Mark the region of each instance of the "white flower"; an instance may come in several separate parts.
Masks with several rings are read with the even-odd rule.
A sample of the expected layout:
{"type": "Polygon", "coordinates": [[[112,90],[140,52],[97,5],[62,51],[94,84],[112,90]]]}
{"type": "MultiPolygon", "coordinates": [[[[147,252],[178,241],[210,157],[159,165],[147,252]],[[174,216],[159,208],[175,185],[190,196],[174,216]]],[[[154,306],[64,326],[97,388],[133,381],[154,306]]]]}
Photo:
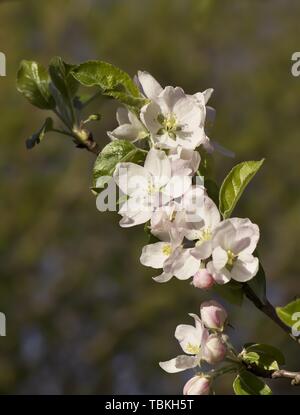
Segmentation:
{"type": "Polygon", "coordinates": [[[150,132],[153,140],[158,147],[169,149],[179,146],[189,149],[194,149],[204,142],[206,137],[202,126],[205,118],[205,114],[193,98],[187,96],[181,88],[168,86],[161,92],[156,100],[145,105],[141,110],[140,117],[144,124],[150,132]]]}
{"type": "Polygon", "coordinates": [[[114,179],[120,189],[129,198],[122,205],[119,212],[123,217],[120,223],[121,226],[128,227],[144,223],[151,219],[153,211],[169,202],[174,198],[180,197],[191,185],[191,176],[172,176],[171,163],[164,151],[151,149],[147,155],[144,166],[142,166],[132,163],[119,163],[114,174],[114,179]]]}
{"type": "Polygon", "coordinates": [[[220,214],[218,209],[214,202],[208,196],[204,195],[200,203],[198,202],[194,211],[194,216],[199,219],[187,223],[186,236],[187,239],[197,241],[195,247],[191,252],[198,259],[206,259],[211,256],[212,252],[212,243],[214,232],[216,227],[220,222],[220,214]]]}
{"type": "Polygon", "coordinates": [[[116,117],[119,125],[117,128],[112,131],[108,131],[107,134],[111,139],[111,140],[124,139],[128,140],[133,142],[145,138],[150,134],[138,118],[134,113],[124,108],[120,107],[117,111],[116,117]]]}
{"type": "Polygon", "coordinates": [[[258,271],[259,267],[259,263],[258,259],[252,255],[257,245],[259,238],[259,228],[248,219],[231,218],[221,222],[215,230],[213,240],[212,261],[207,264],[207,269],[213,276],[216,281],[221,284],[227,283],[231,279],[241,282],[247,281],[254,277],[258,271]]]}
{"type": "Polygon", "coordinates": [[[175,333],[175,337],[179,342],[181,347],[186,354],[187,355],[181,355],[171,360],[159,363],[160,367],[164,370],[169,373],[174,373],[186,370],[197,366],[200,364],[202,357],[202,349],[209,335],[208,331],[204,326],[202,322],[198,316],[194,314],[188,314],[194,318],[195,326],[187,325],[184,324],[177,326],[175,333]]]}
{"type": "Polygon", "coordinates": [[[163,273],[157,277],[152,278],[156,281],[161,283],[169,281],[174,276],[182,281],[193,276],[199,268],[200,262],[190,254],[191,249],[185,249],[182,245],[185,229],[177,228],[176,224],[171,224],[169,231],[169,240],[155,243],[147,245],[143,248],[140,260],[143,265],[157,269],[163,268],[163,273]]]}

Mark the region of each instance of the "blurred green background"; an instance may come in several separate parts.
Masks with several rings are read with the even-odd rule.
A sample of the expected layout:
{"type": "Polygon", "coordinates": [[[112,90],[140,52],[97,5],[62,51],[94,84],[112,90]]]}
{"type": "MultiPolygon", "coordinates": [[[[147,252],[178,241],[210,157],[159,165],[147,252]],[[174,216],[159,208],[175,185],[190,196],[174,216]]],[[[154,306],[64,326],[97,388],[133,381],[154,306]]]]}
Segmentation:
{"type": "MultiPolygon", "coordinates": [[[[216,155],[216,174],[220,182],[229,168],[237,161],[266,158],[266,163],[241,200],[235,212],[237,216],[250,217],[262,230],[261,256],[267,273],[269,298],[276,305],[283,305],[300,293],[300,188],[300,79],[291,76],[291,54],[300,49],[300,3],[296,0],[78,0],[26,1],[0,1],[0,50],[7,55],[7,77],[0,78],[0,167],[1,171],[0,234],[0,310],[7,316],[7,337],[0,337],[0,393],[29,394],[180,393],[188,374],[167,375],[158,366],[158,361],[174,357],[181,350],[173,335],[177,323],[189,323],[188,311],[197,313],[201,301],[211,295],[194,289],[186,282],[176,281],[162,285],[153,282],[154,270],[143,268],[139,262],[139,255],[146,238],[141,228],[121,229],[118,225],[118,214],[97,212],[90,189],[93,155],[78,149],[66,138],[52,134],[30,152],[25,149],[25,139],[38,129],[47,114],[31,106],[15,89],[15,75],[21,59],[32,59],[47,64],[52,56],[59,55],[69,62],[78,63],[87,59],[104,59],[135,75],[138,69],[150,71],[163,85],[181,85],[189,94],[212,87],[216,90],[210,103],[217,109],[217,119],[209,135],[236,153],[235,161],[216,155]]],[[[227,329],[237,347],[248,341],[267,342],[283,349],[289,369],[300,370],[299,347],[246,300],[243,308],[227,305],[233,329],[227,329]]],[[[108,142],[105,131],[115,128],[115,104],[110,101],[101,104],[94,101],[93,108],[104,113],[104,119],[94,130],[97,141],[102,145],[108,142]]],[[[278,394],[300,393],[283,380],[270,382],[278,394]]],[[[232,377],[228,375],[217,384],[217,393],[230,394],[232,377]]]]}

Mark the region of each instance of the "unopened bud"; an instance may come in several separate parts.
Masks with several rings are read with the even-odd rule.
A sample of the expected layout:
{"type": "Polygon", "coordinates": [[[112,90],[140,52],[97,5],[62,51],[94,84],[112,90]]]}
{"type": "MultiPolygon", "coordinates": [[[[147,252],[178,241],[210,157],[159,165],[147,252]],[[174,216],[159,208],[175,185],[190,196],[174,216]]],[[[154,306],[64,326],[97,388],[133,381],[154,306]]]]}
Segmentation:
{"type": "Polygon", "coordinates": [[[202,289],[207,289],[211,288],[214,284],[215,282],[211,274],[205,269],[201,269],[194,275],[192,283],[194,286],[194,287],[202,289]]]}
{"type": "Polygon", "coordinates": [[[203,348],[203,352],[202,356],[204,360],[205,360],[210,364],[215,364],[223,360],[225,356],[227,351],[227,347],[226,346],[220,337],[216,334],[211,334],[208,338],[203,348]]]}
{"type": "Polygon", "coordinates": [[[223,306],[221,306],[218,302],[214,301],[206,301],[208,302],[203,302],[200,307],[200,310],[201,318],[204,324],[207,328],[219,330],[223,330],[225,322],[226,322],[227,318],[227,313],[223,306]]]}
{"type": "Polygon", "coordinates": [[[183,391],[183,395],[207,395],[210,393],[211,379],[207,377],[196,375],[187,382],[184,387],[183,391]]]}

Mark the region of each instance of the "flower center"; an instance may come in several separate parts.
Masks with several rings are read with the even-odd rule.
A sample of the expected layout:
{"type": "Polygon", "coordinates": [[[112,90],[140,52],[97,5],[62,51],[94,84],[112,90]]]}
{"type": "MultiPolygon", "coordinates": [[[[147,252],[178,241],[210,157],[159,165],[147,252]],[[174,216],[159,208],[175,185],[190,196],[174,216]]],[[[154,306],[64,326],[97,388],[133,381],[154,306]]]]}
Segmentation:
{"type": "Polygon", "coordinates": [[[235,254],[230,250],[227,250],[227,262],[226,266],[229,271],[231,271],[235,262],[237,258],[235,254]]]}
{"type": "Polygon", "coordinates": [[[160,189],[151,182],[149,183],[148,184],[147,191],[149,195],[152,195],[158,192],[159,192],[160,189]]]}
{"type": "Polygon", "coordinates": [[[164,255],[169,256],[170,256],[172,252],[172,248],[170,244],[165,244],[163,247],[162,251],[164,255]]]}
{"type": "Polygon", "coordinates": [[[178,125],[176,117],[172,114],[170,114],[166,117],[165,117],[161,114],[160,113],[157,119],[160,124],[161,124],[162,128],[158,131],[158,135],[168,134],[170,138],[175,139],[176,139],[176,132],[180,131],[182,129],[178,125]]]}
{"type": "Polygon", "coordinates": [[[194,345],[190,343],[188,343],[186,349],[189,353],[194,354],[199,354],[200,352],[200,347],[198,345],[194,345]]]}

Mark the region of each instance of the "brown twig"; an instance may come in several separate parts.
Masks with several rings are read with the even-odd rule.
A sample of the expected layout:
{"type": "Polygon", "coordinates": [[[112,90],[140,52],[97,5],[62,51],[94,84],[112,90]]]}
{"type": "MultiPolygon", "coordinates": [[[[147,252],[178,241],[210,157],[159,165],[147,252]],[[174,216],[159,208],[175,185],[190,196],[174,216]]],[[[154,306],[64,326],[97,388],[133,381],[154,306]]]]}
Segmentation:
{"type": "Polygon", "coordinates": [[[284,370],[278,370],[274,372],[273,371],[272,377],[273,379],[280,378],[285,378],[292,379],[291,384],[297,386],[295,385],[300,385],[300,372],[295,372],[284,370]]]}

